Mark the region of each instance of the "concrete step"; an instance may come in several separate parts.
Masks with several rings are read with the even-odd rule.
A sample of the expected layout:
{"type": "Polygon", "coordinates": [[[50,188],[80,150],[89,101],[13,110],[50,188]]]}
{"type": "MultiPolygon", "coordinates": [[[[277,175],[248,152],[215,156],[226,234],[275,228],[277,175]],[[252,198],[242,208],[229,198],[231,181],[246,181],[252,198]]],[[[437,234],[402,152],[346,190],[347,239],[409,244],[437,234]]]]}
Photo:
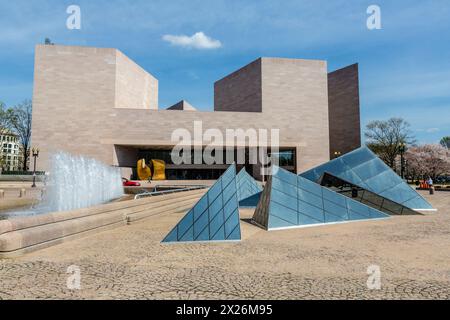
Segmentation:
{"type": "Polygon", "coordinates": [[[166,204],[166,205],[155,208],[150,208],[137,212],[127,215],[127,223],[132,223],[145,218],[166,213],[174,212],[178,212],[190,209],[200,198],[200,196],[196,196],[196,197],[189,199],[180,200],[175,203],[166,204]]]}
{"type": "Polygon", "coordinates": [[[186,199],[191,199],[195,198],[199,199],[205,192],[206,194],[206,190],[202,190],[196,192],[182,194],[181,192],[175,197],[158,196],[156,197],[160,199],[154,199],[158,201],[150,201],[143,203],[138,206],[133,206],[133,209],[135,209],[139,210],[140,208],[147,207],[151,207],[156,208],[164,206],[164,205],[173,203],[175,201],[180,201],[186,199]]]}
{"type": "Polygon", "coordinates": [[[127,208],[120,211],[124,214],[124,217],[128,222],[133,221],[138,219],[133,217],[145,217],[147,215],[152,215],[159,212],[166,212],[167,210],[174,209],[176,210],[178,206],[182,206],[186,203],[193,204],[200,199],[204,192],[202,193],[192,194],[188,195],[184,195],[174,199],[169,199],[161,200],[155,203],[148,203],[137,206],[131,208],[127,208]],[[128,217],[132,217],[130,220],[128,217]]]}

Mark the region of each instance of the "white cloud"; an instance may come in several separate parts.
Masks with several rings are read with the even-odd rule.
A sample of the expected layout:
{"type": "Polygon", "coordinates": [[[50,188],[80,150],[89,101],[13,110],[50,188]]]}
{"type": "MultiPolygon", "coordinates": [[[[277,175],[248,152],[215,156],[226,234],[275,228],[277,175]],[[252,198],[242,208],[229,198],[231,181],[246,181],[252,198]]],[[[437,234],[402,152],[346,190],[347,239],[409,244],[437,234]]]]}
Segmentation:
{"type": "Polygon", "coordinates": [[[214,49],[222,47],[222,43],[218,40],[213,39],[207,36],[202,32],[198,32],[191,36],[181,35],[165,35],[162,37],[164,41],[171,43],[172,45],[198,49],[214,49]]]}

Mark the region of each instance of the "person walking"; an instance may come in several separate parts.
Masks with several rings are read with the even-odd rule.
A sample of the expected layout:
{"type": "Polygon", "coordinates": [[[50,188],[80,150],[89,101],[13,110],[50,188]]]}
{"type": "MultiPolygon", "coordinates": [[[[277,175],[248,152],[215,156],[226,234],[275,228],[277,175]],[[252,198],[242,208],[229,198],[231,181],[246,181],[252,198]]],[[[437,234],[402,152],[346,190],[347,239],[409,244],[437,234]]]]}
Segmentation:
{"type": "Polygon", "coordinates": [[[428,187],[429,185],[429,190],[430,194],[434,194],[433,181],[431,177],[429,177],[427,181],[428,187]]]}

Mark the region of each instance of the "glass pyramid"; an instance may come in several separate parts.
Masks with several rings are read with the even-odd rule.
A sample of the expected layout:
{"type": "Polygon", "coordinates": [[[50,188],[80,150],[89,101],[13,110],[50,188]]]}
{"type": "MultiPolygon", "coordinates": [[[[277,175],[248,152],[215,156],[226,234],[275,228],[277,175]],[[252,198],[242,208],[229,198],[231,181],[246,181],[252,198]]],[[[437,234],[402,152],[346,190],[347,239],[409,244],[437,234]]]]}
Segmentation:
{"type": "Polygon", "coordinates": [[[269,176],[252,220],[267,230],[333,223],[372,219],[389,218],[387,214],[344,196],[337,193],[307,179],[280,168],[276,169],[273,175],[269,176]]]}
{"type": "Polygon", "coordinates": [[[210,241],[241,240],[236,180],[236,171],[234,163],[224,173],[210,188],[194,206],[167,235],[162,242],[210,241]]]}
{"type": "Polygon", "coordinates": [[[388,166],[371,151],[366,147],[362,147],[310,170],[299,175],[311,181],[316,182],[320,180],[324,173],[328,173],[332,175],[394,202],[413,210],[432,209],[432,206],[418,193],[406,183],[388,166]]]}
{"type": "Polygon", "coordinates": [[[236,177],[237,191],[239,206],[244,207],[256,207],[260,197],[260,195],[263,189],[261,185],[249,174],[247,172],[243,167],[236,177]]]}

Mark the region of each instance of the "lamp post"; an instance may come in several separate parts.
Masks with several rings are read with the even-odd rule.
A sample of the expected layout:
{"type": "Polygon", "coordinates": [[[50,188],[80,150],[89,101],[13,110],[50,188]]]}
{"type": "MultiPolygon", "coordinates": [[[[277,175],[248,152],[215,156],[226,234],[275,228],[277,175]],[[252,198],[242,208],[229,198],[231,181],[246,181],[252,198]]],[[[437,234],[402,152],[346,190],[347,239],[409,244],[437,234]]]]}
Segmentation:
{"type": "Polygon", "coordinates": [[[399,144],[399,148],[401,159],[401,178],[404,179],[405,164],[404,163],[404,155],[406,148],[406,144],[402,142],[402,143],[399,144]]]}
{"type": "Polygon", "coordinates": [[[33,176],[33,182],[32,186],[33,188],[36,187],[36,182],[35,184],[36,176],[36,162],[37,158],[39,155],[39,149],[37,148],[32,148],[32,155],[34,159],[34,163],[33,176]]]}
{"type": "Polygon", "coordinates": [[[335,151],[334,154],[334,158],[339,158],[337,157],[341,156],[341,152],[339,151],[335,151]]]}

